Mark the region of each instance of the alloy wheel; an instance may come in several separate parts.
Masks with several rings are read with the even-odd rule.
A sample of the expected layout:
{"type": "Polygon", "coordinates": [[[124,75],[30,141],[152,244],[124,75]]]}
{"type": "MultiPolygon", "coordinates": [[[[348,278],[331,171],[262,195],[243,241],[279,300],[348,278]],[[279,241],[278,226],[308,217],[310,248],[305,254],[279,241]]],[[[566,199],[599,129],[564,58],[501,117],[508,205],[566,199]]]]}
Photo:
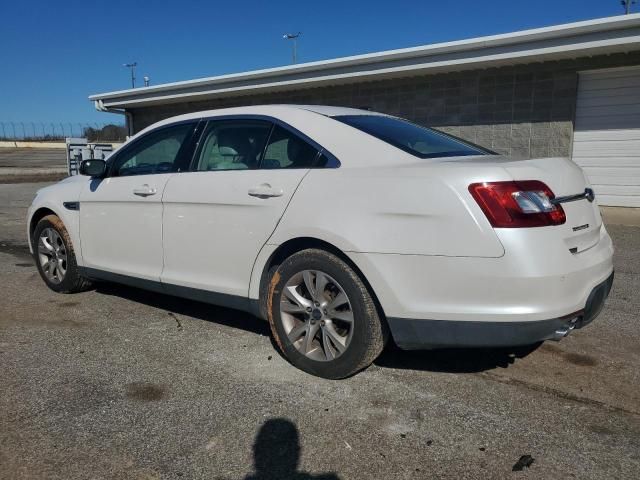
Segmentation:
{"type": "Polygon", "coordinates": [[[41,233],[38,240],[37,249],[38,259],[43,272],[47,278],[51,283],[58,284],[63,281],[67,270],[67,254],[65,245],[59,233],[54,228],[45,228],[41,233]]]}
{"type": "Polygon", "coordinates": [[[287,336],[296,349],[308,358],[319,361],[331,361],[343,354],[349,346],[354,331],[354,316],[350,301],[345,291],[335,279],[320,270],[304,270],[292,276],[285,284],[280,303],[280,316],[287,336]]]}

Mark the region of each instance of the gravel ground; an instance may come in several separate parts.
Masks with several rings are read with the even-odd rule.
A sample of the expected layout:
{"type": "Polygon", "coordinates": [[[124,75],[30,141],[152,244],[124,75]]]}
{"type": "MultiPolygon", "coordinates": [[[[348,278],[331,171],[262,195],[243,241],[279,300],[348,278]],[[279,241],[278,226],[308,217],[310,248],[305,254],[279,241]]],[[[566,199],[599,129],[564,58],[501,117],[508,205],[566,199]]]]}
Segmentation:
{"type": "Polygon", "coordinates": [[[0,478],[141,478],[329,478],[416,478],[640,478],[640,336],[637,313],[640,309],[640,228],[609,226],[617,249],[614,290],[603,313],[593,324],[558,343],[517,350],[458,350],[406,353],[389,348],[371,368],[345,381],[330,381],[314,378],[291,367],[274,349],[266,324],[244,313],[109,284],[78,295],[57,295],[47,289],[36,272],[24,241],[24,215],[38,184],[0,185],[0,478]],[[531,466],[512,472],[520,457],[532,456],[531,466]]]}

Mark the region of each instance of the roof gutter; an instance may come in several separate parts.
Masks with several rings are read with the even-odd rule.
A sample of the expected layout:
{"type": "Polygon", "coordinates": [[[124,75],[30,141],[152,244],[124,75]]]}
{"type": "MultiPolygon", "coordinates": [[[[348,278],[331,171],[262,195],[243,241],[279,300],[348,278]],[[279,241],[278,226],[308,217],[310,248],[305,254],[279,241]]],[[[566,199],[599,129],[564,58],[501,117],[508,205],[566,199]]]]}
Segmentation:
{"type": "Polygon", "coordinates": [[[94,105],[96,110],[102,112],[107,112],[112,113],[121,114],[125,116],[125,123],[127,131],[127,135],[130,136],[134,135],[133,128],[133,118],[132,113],[124,109],[109,107],[105,106],[103,100],[99,99],[94,101],[94,105]]]}

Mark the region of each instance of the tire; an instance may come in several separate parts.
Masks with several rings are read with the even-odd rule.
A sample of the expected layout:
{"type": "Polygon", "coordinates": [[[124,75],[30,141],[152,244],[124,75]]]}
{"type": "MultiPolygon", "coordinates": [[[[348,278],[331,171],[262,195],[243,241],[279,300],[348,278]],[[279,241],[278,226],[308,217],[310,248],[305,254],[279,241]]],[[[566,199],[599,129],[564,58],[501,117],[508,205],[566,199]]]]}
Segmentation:
{"type": "Polygon", "coordinates": [[[340,379],[350,376],[367,367],[375,360],[384,348],[388,335],[386,325],[380,317],[375,302],[363,281],[349,265],[332,253],[318,249],[308,249],[296,253],[284,260],[272,274],[268,285],[267,300],[267,314],[274,338],[284,356],[296,367],[310,374],[329,379],[340,379]],[[314,295],[313,290],[321,292],[314,295]]]}
{"type": "Polygon", "coordinates": [[[84,277],[80,276],[70,236],[60,218],[55,215],[48,215],[40,220],[35,227],[32,239],[33,256],[40,275],[48,287],[52,290],[59,293],[76,293],[86,290],[91,287],[91,282],[84,277]]]}

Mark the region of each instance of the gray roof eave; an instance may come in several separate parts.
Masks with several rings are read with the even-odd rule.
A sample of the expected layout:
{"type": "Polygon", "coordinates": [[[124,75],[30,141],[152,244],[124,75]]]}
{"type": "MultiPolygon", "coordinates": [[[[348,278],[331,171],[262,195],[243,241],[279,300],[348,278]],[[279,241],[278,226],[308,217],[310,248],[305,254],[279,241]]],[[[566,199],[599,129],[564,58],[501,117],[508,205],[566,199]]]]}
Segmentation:
{"type": "Polygon", "coordinates": [[[94,95],[88,97],[96,103],[96,108],[132,108],[163,103],[264,92],[306,88],[318,86],[449,71],[531,62],[533,58],[538,61],[635,50],[640,50],[640,14],[635,14],[492,36],[336,59],[172,83],[94,95]]]}

